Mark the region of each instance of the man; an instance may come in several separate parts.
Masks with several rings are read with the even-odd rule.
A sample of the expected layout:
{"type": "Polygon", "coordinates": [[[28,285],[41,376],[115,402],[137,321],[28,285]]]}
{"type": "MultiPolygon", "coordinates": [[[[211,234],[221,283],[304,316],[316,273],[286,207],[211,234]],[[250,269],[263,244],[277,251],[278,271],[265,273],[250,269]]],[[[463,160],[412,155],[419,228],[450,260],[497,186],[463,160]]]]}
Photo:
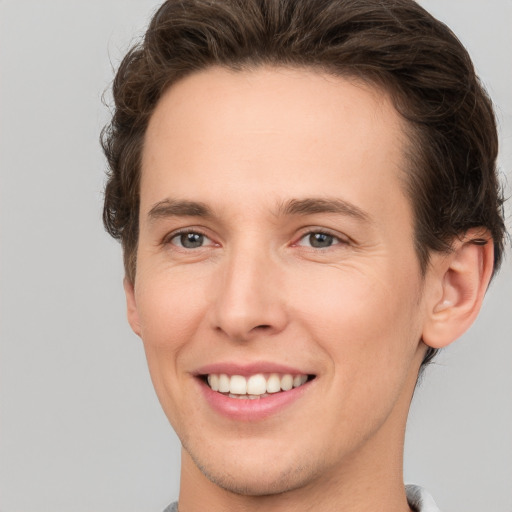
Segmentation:
{"type": "Polygon", "coordinates": [[[471,325],[479,310],[490,279],[501,261],[504,227],[495,168],[497,137],[492,105],[479,84],[466,51],[449,30],[412,1],[287,0],[168,1],[157,11],[142,43],[124,58],[114,82],[115,113],[103,139],[111,170],[106,190],[104,219],[109,232],[122,240],[126,273],[125,286],[130,326],[143,340],[153,384],[163,408],[183,444],[179,512],[241,510],[436,511],[429,494],[417,487],[404,488],[402,473],[403,441],[408,410],[420,369],[471,325]]]}

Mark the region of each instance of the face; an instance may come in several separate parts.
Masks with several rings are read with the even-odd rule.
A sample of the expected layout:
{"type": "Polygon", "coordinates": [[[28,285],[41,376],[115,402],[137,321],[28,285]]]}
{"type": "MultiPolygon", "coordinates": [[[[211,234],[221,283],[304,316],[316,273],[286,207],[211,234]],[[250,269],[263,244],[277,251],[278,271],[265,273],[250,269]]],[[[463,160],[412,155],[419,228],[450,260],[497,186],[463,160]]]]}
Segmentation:
{"type": "Polygon", "coordinates": [[[403,428],[423,351],[420,342],[423,318],[422,280],[413,242],[413,219],[402,181],[407,164],[404,155],[405,140],[402,122],[384,93],[368,86],[306,70],[266,68],[241,72],[213,68],[190,76],[170,88],[158,104],[148,127],[143,151],[139,240],[135,286],[126,283],[130,324],[143,341],[153,383],[164,410],[185,448],[185,463],[193,464],[211,481],[230,491],[256,495],[281,492],[298,488],[350,469],[369,467],[401,451],[403,428]]]}

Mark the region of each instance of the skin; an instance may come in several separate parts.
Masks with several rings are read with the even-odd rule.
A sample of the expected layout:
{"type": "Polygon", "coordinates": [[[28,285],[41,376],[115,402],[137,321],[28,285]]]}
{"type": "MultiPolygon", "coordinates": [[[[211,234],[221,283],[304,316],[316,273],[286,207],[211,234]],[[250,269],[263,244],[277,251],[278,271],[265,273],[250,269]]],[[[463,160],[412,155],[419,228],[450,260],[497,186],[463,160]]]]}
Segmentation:
{"type": "Polygon", "coordinates": [[[452,255],[435,255],[424,279],[413,246],[413,216],[402,182],[406,171],[404,124],[385,94],[373,87],[303,69],[263,68],[240,72],[214,68],[191,75],[173,86],[162,97],[150,121],[143,150],[139,240],[135,284],[125,280],[129,321],[134,331],[142,338],[154,386],[165,413],[183,443],[180,512],[242,510],[409,511],[402,481],[402,459],[405,422],[426,343],[443,347],[469,326],[479,307],[492,266],[492,244],[478,248],[461,239],[452,255]],[[194,372],[203,365],[227,361],[241,363],[268,361],[289,365],[316,377],[299,399],[276,414],[257,422],[236,421],[218,414],[204,401],[194,372]],[[182,232],[203,234],[203,244],[195,249],[180,246],[182,232]],[[330,236],[327,247],[312,247],[310,234],[322,232],[330,236]],[[337,211],[313,211],[310,206],[337,201],[337,211]],[[209,213],[183,208],[182,201],[200,203],[209,213]],[[301,201],[302,209],[289,207],[301,201]]]}

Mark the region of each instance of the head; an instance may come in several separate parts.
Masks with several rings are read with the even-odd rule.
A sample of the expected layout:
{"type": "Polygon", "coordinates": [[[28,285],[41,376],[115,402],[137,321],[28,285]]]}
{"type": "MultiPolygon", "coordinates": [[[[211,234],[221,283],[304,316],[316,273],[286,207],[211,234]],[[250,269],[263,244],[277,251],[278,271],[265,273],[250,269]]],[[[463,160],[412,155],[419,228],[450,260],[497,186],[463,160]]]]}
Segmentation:
{"type": "MultiPolygon", "coordinates": [[[[415,245],[422,273],[426,269],[432,252],[450,251],[451,241],[475,227],[487,228],[494,245],[494,272],[498,269],[502,257],[504,227],[501,196],[495,168],[498,147],[496,127],[492,104],[476,75],[468,53],[450,30],[411,0],[361,2],[344,0],[279,2],[262,0],[209,2],[192,0],[188,2],[166,1],[153,17],[142,43],[131,50],[121,63],[113,85],[115,108],[112,121],[103,134],[103,145],[110,168],[105,194],[104,222],[108,232],[122,242],[126,278],[133,283],[136,279],[140,175],[144,138],[150,118],[164,92],[187,75],[216,66],[241,71],[265,65],[308,68],[337,76],[355,78],[385,91],[406,123],[409,167],[404,183],[414,212],[415,226],[415,245]]],[[[436,354],[434,349],[427,351],[425,364],[436,354]]]]}
{"type": "MultiPolygon", "coordinates": [[[[339,453],[348,461],[352,453],[380,444],[394,414],[404,417],[420,364],[428,362],[447,337],[439,334],[444,307],[472,294],[479,287],[462,285],[464,269],[484,260],[485,282],[500,263],[504,228],[496,173],[497,139],[492,105],[479,83],[467,53],[450,31],[411,0],[369,1],[185,0],[166,2],[153,17],[143,41],[124,58],[114,82],[115,114],[102,139],[111,170],[106,189],[104,218],[108,231],[123,243],[130,322],[144,342],[155,389],[188,452],[213,482],[242,493],[282,492],[320,474],[320,465],[306,459],[302,468],[292,459],[271,473],[257,457],[293,442],[294,411],[282,413],[291,420],[283,427],[275,417],[248,424],[238,410],[236,436],[224,436],[230,422],[190,405],[203,376],[225,373],[227,353],[248,364],[243,371],[288,373],[271,366],[258,366],[271,350],[281,367],[290,366],[314,377],[306,385],[323,399],[307,399],[312,420],[331,410],[331,415],[296,440],[334,468],[339,453]],[[436,320],[424,331],[425,312],[434,299],[436,320]],[[238,466],[232,455],[243,449],[255,463],[238,466]],[[266,474],[270,480],[251,487],[243,475],[266,474]],[[196,230],[184,230],[168,218],[192,219],[196,230]],[[416,346],[425,331],[433,341],[421,355],[416,346]],[[325,447],[322,441],[337,431],[348,434],[325,447]],[[328,192],[336,190],[348,201],[334,202],[328,192]],[[323,230],[305,232],[304,221],[323,230]],[[447,296],[439,296],[439,272],[447,296]],[[226,469],[220,472],[213,459],[226,469]]],[[[468,326],[477,308],[471,307],[461,325],[468,326]]]]}

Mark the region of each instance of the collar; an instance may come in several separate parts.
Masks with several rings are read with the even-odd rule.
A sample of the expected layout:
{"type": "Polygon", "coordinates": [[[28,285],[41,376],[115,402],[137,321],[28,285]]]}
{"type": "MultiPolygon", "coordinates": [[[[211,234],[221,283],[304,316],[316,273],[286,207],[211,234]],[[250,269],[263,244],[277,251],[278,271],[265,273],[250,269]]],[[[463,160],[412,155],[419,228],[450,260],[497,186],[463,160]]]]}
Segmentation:
{"type": "Polygon", "coordinates": [[[441,512],[431,495],[427,491],[421,487],[416,485],[408,484],[405,487],[408,502],[411,507],[417,512],[441,512]]]}

